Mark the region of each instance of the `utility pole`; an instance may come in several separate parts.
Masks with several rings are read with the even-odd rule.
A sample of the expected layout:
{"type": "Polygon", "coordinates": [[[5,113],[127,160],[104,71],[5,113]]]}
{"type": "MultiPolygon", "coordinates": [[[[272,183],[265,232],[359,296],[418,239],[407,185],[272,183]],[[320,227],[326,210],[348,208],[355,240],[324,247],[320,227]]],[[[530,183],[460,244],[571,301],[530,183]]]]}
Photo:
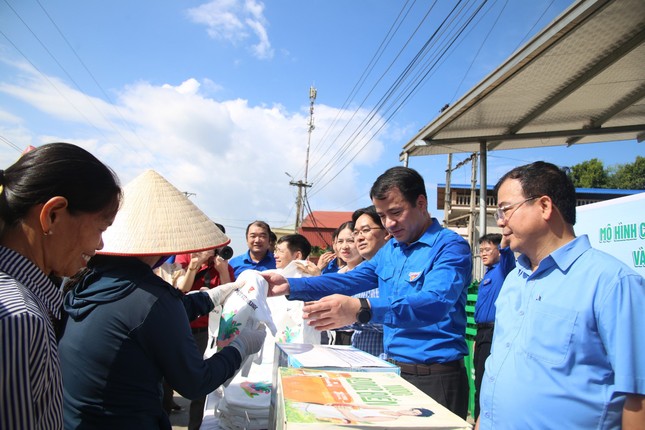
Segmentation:
{"type": "Polygon", "coordinates": [[[309,91],[310,105],[310,112],[308,124],[308,139],[306,152],[305,169],[304,180],[294,181],[295,180],[290,181],[290,185],[298,187],[298,193],[296,203],[296,219],[294,231],[297,233],[301,225],[304,218],[304,202],[306,199],[306,188],[310,188],[313,184],[308,183],[308,166],[312,131],[315,129],[313,113],[314,115],[314,105],[317,94],[317,91],[315,87],[311,86],[309,91]]]}

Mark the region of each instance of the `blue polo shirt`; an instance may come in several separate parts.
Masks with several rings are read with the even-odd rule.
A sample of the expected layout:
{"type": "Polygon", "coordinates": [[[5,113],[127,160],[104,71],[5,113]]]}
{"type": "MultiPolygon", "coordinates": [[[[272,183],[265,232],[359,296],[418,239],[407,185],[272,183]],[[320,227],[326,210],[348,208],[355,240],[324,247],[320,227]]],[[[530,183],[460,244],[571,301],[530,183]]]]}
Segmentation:
{"type": "Polygon", "coordinates": [[[480,397],[480,430],[496,430],[530,428],[587,429],[620,429],[625,393],[645,395],[645,325],[642,318],[645,305],[645,282],[643,277],[612,256],[591,247],[587,236],[581,236],[558,249],[542,260],[533,273],[529,260],[523,255],[518,258],[518,267],[507,276],[496,303],[497,310],[491,356],[487,359],[480,397]]]}
{"type": "Polygon", "coordinates": [[[515,257],[513,252],[509,247],[499,249],[500,254],[500,258],[498,262],[488,268],[482,280],[479,285],[478,294],[475,310],[474,318],[477,323],[483,323],[494,322],[496,309],[495,303],[507,274],[511,272],[515,267],[515,257]]]}
{"type": "Polygon", "coordinates": [[[328,274],[318,277],[294,279],[289,277],[290,299],[303,300],[316,300],[334,293],[352,296],[357,293],[379,287],[379,297],[369,299],[373,314],[372,322],[384,324],[384,349],[387,357],[402,362],[424,364],[448,362],[459,359],[468,354],[465,338],[466,316],[465,308],[467,288],[471,280],[472,261],[469,247],[466,241],[457,234],[442,227],[434,217],[431,225],[417,241],[408,245],[394,240],[388,241],[372,259],[364,262],[353,270],[343,274],[328,274]]]}
{"type": "Polygon", "coordinates": [[[235,277],[236,278],[245,270],[249,269],[253,270],[262,271],[273,269],[276,269],[276,264],[274,256],[271,252],[268,252],[262,260],[258,262],[253,261],[250,255],[250,250],[245,253],[233,258],[229,261],[229,265],[233,268],[235,277]]]}

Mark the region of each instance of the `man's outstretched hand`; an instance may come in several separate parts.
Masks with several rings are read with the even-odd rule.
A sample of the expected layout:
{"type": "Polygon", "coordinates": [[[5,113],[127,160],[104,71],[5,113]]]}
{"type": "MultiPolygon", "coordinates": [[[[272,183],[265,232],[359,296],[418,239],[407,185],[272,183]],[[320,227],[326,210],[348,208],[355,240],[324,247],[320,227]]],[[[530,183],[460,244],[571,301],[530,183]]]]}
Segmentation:
{"type": "Polygon", "coordinates": [[[303,308],[303,317],[308,320],[308,324],[318,330],[328,330],[346,326],[356,322],[356,316],[360,309],[360,299],[338,294],[333,294],[317,301],[307,302],[303,308]]]}
{"type": "Polygon", "coordinates": [[[277,296],[289,294],[289,285],[287,279],[283,276],[277,273],[273,272],[274,273],[260,273],[263,278],[268,282],[269,288],[268,296],[277,296]]]}

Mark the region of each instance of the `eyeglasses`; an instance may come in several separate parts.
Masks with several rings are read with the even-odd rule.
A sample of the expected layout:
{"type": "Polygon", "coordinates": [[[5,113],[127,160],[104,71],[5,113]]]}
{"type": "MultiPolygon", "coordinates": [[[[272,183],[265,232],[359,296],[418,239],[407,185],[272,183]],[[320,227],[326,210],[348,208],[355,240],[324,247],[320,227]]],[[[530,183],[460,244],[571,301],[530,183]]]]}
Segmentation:
{"type": "Polygon", "coordinates": [[[518,208],[523,204],[529,201],[539,198],[541,196],[532,196],[522,201],[503,206],[504,207],[498,207],[495,212],[494,217],[496,221],[504,221],[508,222],[517,209],[506,219],[505,213],[512,208],[516,206],[518,208]]]}
{"type": "Polygon", "coordinates": [[[480,254],[489,254],[493,252],[494,250],[494,248],[480,248],[479,250],[480,254]]]}
{"type": "Polygon", "coordinates": [[[356,237],[361,236],[361,235],[365,237],[366,236],[372,232],[372,230],[381,230],[384,228],[376,227],[372,227],[366,226],[362,228],[363,229],[353,231],[353,236],[356,237]]]}

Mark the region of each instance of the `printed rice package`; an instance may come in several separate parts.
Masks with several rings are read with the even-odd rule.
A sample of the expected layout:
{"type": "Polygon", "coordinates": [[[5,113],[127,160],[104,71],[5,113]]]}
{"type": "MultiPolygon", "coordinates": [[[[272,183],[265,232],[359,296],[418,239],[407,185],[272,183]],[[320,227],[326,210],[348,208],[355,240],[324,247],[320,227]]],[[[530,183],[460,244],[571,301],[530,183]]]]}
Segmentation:
{"type": "Polygon", "coordinates": [[[219,332],[216,343],[218,350],[230,344],[245,327],[257,328],[263,322],[274,336],[276,333],[276,329],[271,316],[271,312],[267,304],[268,284],[257,271],[251,270],[246,270],[239,275],[238,280],[246,281],[244,286],[230,294],[223,306],[219,326],[219,332]]]}

